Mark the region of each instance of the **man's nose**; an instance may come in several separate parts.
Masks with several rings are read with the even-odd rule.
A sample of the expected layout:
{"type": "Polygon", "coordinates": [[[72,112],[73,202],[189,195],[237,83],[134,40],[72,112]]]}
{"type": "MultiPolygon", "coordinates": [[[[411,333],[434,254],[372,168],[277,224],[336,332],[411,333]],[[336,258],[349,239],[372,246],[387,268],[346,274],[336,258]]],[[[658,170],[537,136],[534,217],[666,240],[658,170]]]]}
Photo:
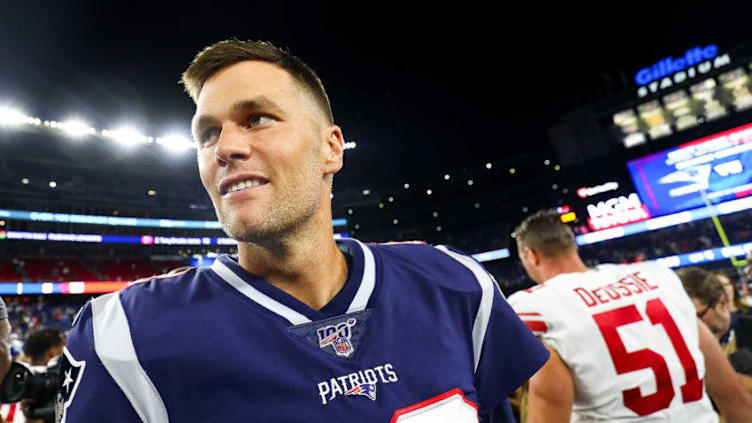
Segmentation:
{"type": "Polygon", "coordinates": [[[223,165],[227,165],[234,161],[244,161],[250,159],[252,152],[251,144],[247,134],[234,124],[227,124],[222,127],[221,132],[217,141],[217,146],[215,152],[218,164],[223,165]]]}

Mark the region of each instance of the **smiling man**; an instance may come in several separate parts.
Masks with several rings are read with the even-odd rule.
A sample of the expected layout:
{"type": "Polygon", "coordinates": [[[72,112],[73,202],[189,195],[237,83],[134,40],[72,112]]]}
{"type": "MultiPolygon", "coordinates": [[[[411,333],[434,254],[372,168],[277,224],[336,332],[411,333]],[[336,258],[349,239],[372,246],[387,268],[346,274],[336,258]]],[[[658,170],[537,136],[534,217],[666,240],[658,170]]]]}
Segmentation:
{"type": "Polygon", "coordinates": [[[343,134],[333,119],[325,89],[316,74],[299,59],[265,42],[223,41],[200,52],[183,76],[183,82],[197,106],[193,124],[201,179],[226,233],[238,241],[238,259],[223,255],[210,267],[143,281],[120,292],[99,297],[84,307],[70,336],[65,354],[58,405],[60,421],[161,422],[173,421],[282,422],[365,421],[372,422],[512,422],[506,398],[547,360],[547,351],[510,309],[492,277],[474,259],[445,248],[416,243],[393,245],[368,245],[355,240],[334,240],[330,196],[333,175],[343,166],[343,134]]]}

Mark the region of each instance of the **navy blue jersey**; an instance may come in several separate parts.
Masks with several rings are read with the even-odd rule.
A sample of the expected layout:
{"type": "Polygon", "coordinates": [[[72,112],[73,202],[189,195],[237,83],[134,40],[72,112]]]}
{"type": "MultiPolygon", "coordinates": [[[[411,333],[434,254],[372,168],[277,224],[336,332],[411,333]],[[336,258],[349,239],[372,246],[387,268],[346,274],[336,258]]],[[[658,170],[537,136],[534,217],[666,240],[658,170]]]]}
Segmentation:
{"type": "Polygon", "coordinates": [[[373,422],[451,422],[506,421],[509,417],[507,397],[545,363],[549,354],[508,305],[490,275],[474,259],[442,247],[414,244],[366,245],[355,240],[337,240],[351,258],[347,281],[341,291],[323,308],[317,311],[241,268],[234,259],[223,255],[209,268],[192,269],[178,275],[159,277],[92,300],[79,313],[65,349],[57,404],[58,420],[70,423],[89,422],[282,422],[364,421],[373,422]]]}

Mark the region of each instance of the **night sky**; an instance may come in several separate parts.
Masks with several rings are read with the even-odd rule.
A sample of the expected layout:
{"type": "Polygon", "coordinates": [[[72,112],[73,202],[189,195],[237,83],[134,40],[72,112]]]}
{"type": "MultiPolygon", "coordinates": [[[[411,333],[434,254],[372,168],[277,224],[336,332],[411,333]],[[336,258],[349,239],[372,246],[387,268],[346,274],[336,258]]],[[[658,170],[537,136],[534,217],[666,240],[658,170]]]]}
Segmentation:
{"type": "Polygon", "coordinates": [[[669,55],[676,57],[695,45],[718,44],[722,50],[750,39],[750,7],[711,2],[682,5],[681,9],[630,2],[601,2],[586,6],[549,6],[539,2],[491,7],[481,3],[461,2],[439,7],[437,1],[420,7],[404,2],[278,2],[187,2],[170,4],[126,2],[2,1],[0,8],[0,104],[10,104],[42,119],[64,120],[77,115],[101,130],[129,123],[156,137],[172,129],[187,132],[194,106],[177,83],[180,74],[200,48],[227,37],[268,40],[289,49],[319,72],[330,95],[336,120],[348,141],[357,141],[358,149],[346,155],[346,168],[378,178],[441,172],[549,148],[546,131],[563,113],[601,99],[611,93],[634,88],[633,73],[669,55]]]}

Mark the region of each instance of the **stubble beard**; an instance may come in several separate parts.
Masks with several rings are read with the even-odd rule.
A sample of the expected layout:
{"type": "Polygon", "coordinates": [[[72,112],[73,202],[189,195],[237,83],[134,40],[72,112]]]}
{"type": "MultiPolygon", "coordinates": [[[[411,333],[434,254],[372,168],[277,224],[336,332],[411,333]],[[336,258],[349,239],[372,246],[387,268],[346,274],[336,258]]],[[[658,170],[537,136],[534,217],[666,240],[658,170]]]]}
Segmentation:
{"type": "Polygon", "coordinates": [[[282,192],[280,196],[275,198],[270,208],[260,211],[259,216],[250,221],[234,211],[228,211],[222,214],[217,209],[217,214],[223,229],[227,235],[237,241],[262,245],[275,244],[290,238],[294,238],[296,233],[300,233],[315,216],[321,204],[321,183],[320,174],[315,163],[311,163],[305,175],[301,178],[295,178],[300,182],[294,191],[282,192]]]}

